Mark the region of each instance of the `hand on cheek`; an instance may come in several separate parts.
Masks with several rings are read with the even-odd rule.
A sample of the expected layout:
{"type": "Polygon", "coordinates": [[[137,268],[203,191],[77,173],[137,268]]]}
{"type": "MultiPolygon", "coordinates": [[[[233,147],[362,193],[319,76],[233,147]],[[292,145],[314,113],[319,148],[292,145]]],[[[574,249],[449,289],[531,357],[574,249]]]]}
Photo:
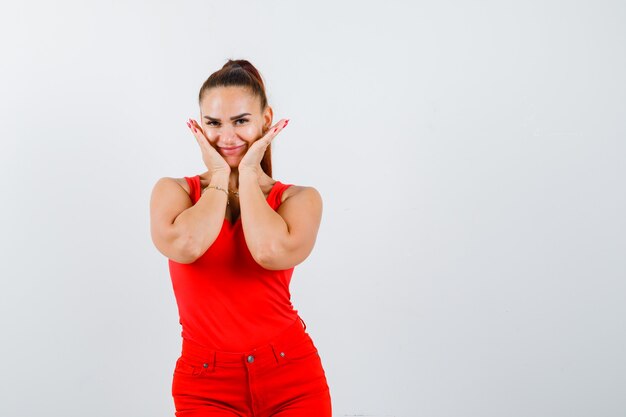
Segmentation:
{"type": "Polygon", "coordinates": [[[271,128],[260,138],[253,143],[248,149],[246,153],[239,163],[239,173],[245,172],[260,173],[261,171],[260,163],[264,155],[267,148],[272,141],[282,130],[288,123],[288,119],[282,119],[271,128]]]}

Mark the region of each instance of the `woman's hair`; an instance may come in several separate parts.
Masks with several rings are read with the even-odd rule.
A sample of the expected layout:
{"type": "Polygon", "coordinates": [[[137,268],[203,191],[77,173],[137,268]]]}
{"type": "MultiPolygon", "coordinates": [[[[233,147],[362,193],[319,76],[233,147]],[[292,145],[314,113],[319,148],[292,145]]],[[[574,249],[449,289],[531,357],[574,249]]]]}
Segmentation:
{"type": "MultiPolygon", "coordinates": [[[[260,98],[260,102],[261,112],[263,112],[268,104],[264,83],[258,70],[247,60],[233,60],[229,59],[221,69],[211,74],[208,79],[204,82],[200,89],[198,99],[200,104],[207,90],[216,87],[220,87],[235,86],[248,88],[250,92],[260,98]]],[[[261,168],[268,176],[272,177],[271,150],[271,143],[267,148],[265,153],[260,163],[261,168]]]]}

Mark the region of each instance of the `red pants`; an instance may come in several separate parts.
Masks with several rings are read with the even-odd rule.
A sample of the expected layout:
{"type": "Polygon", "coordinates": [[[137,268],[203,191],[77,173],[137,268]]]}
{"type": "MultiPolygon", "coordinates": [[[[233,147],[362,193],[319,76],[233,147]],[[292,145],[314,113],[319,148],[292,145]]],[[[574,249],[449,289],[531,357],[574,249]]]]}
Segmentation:
{"type": "Polygon", "coordinates": [[[183,338],[182,354],[176,362],[172,383],[172,391],[177,417],[325,417],[332,417],[330,391],[318,351],[306,329],[306,324],[299,317],[292,325],[269,343],[246,352],[237,353],[211,350],[183,338]]]}

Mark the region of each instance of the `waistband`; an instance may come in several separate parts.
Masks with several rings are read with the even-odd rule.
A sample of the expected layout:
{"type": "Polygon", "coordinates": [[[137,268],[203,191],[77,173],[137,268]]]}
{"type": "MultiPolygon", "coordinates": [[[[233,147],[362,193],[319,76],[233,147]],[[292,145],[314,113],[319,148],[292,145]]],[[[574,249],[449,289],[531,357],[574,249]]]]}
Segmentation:
{"type": "Polygon", "coordinates": [[[231,352],[213,349],[199,344],[192,340],[183,338],[181,356],[187,363],[205,368],[210,371],[216,366],[221,367],[245,367],[247,363],[255,362],[259,365],[266,363],[274,363],[284,361],[283,352],[295,346],[305,343],[313,343],[311,337],[306,331],[306,323],[298,316],[296,320],[287,328],[279,334],[274,337],[270,342],[247,351],[239,352],[231,352]]]}

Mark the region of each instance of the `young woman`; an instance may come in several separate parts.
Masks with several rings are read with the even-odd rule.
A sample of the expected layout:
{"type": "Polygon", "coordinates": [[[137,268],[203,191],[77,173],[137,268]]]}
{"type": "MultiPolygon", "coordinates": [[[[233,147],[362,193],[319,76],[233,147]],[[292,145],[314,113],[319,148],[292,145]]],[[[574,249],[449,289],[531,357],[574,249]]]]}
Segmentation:
{"type": "Polygon", "coordinates": [[[182,330],[182,351],[173,371],[172,392],[177,417],[234,416],[331,417],[331,397],[321,359],[303,321],[290,301],[289,286],[294,267],[305,260],[313,249],[322,216],[322,199],[316,188],[283,183],[272,178],[270,144],[288,123],[283,119],[272,126],[273,109],[268,105],[263,81],[255,67],[246,60],[230,60],[205,81],[199,92],[200,122],[189,119],[188,125],[200,148],[207,171],[198,175],[181,178],[161,177],[154,186],[150,203],[152,240],[159,251],[167,257],[182,330]]]}

